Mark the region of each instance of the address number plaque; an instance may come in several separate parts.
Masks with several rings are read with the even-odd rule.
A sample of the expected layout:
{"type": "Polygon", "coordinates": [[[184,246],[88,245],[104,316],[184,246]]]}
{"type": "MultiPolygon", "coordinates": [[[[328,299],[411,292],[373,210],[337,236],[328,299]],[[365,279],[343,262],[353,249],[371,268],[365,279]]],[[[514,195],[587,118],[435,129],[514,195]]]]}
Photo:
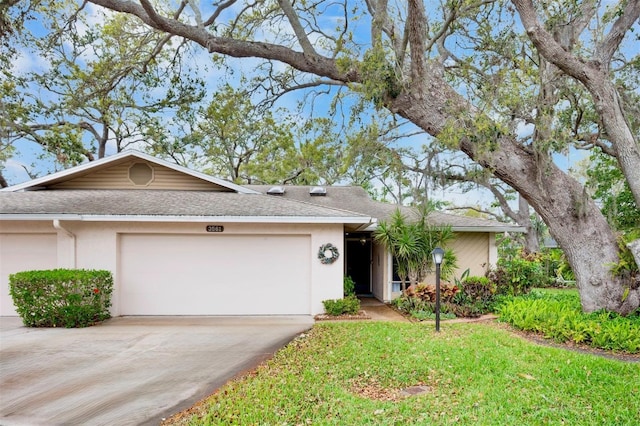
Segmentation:
{"type": "Polygon", "coordinates": [[[207,225],[206,227],[206,231],[209,232],[224,232],[224,227],[221,225],[207,225]]]}

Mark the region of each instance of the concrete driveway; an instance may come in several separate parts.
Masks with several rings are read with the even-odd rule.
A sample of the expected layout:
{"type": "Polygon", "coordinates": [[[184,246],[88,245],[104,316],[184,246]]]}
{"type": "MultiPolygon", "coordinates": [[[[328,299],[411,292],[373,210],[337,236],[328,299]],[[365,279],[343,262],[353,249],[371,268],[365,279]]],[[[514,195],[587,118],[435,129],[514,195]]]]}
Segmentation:
{"type": "Polygon", "coordinates": [[[0,317],[0,425],[137,425],[141,424],[158,425],[161,419],[184,409],[211,393],[235,375],[254,367],[292,339],[312,326],[313,318],[304,316],[285,317],[124,317],[111,319],[100,325],[81,329],[36,329],[23,327],[20,318],[0,317]]]}

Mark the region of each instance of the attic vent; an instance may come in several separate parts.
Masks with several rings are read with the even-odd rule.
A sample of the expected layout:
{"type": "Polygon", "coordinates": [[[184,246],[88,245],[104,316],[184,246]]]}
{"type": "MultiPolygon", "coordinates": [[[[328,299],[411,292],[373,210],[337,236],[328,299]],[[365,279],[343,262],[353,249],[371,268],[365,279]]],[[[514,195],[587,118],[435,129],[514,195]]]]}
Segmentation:
{"type": "Polygon", "coordinates": [[[327,193],[326,188],[317,186],[310,189],[310,196],[326,196],[327,193]]]}
{"type": "Polygon", "coordinates": [[[267,194],[272,195],[283,195],[285,191],[284,187],[280,186],[274,186],[267,191],[267,194]]]}
{"type": "Polygon", "coordinates": [[[129,179],[134,185],[139,186],[145,186],[149,184],[153,181],[154,177],[154,173],[152,168],[148,164],[144,163],[134,163],[129,169],[129,179]]]}

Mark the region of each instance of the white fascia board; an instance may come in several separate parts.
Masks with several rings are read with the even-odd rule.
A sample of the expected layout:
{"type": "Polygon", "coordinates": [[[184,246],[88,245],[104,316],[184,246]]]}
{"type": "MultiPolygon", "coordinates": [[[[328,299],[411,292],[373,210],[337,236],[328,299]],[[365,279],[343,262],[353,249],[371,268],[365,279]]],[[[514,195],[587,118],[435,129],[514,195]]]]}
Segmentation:
{"type": "Polygon", "coordinates": [[[319,224],[353,223],[357,224],[366,223],[372,218],[354,217],[318,217],[288,216],[166,216],[144,215],[82,215],[82,221],[119,222],[206,222],[229,223],[317,223],[319,224]]]}
{"type": "Polygon", "coordinates": [[[40,220],[67,220],[91,222],[203,222],[230,223],[306,223],[329,224],[361,224],[365,225],[372,222],[372,218],[368,217],[333,217],[275,216],[188,216],[132,215],[89,215],[67,214],[8,214],[4,215],[0,215],[0,221],[6,221],[29,220],[35,221],[40,220]]]}
{"type": "Polygon", "coordinates": [[[0,221],[31,221],[54,220],[69,220],[78,221],[82,220],[82,216],[77,214],[0,214],[0,221]]]}
{"type": "Polygon", "coordinates": [[[515,232],[522,233],[526,232],[525,228],[520,226],[512,226],[507,225],[503,226],[495,226],[479,227],[475,227],[453,226],[451,231],[458,232],[473,232],[492,233],[511,232],[515,232]]]}
{"type": "MultiPolygon", "coordinates": [[[[453,226],[452,229],[453,232],[466,232],[489,233],[497,233],[508,232],[525,233],[526,231],[524,227],[518,226],[512,226],[506,225],[504,226],[497,226],[475,227],[453,226]]],[[[377,223],[372,223],[367,227],[363,230],[372,232],[377,229],[377,223]]]]}

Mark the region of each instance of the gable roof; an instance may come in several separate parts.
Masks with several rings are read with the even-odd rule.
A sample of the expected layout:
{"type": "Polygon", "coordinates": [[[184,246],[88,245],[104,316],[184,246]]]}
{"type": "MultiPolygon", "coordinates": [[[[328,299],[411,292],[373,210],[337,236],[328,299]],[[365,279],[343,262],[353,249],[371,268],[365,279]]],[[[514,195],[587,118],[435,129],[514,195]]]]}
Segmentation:
{"type": "MultiPolygon", "coordinates": [[[[284,192],[280,195],[271,195],[272,197],[299,200],[327,207],[344,209],[373,217],[379,221],[385,221],[390,219],[398,208],[404,216],[410,218],[417,218],[416,210],[410,207],[375,201],[371,199],[369,195],[362,187],[352,186],[326,186],[326,195],[319,196],[310,194],[311,186],[303,186],[283,185],[284,192]]],[[[446,225],[451,225],[454,231],[463,232],[524,232],[524,228],[520,226],[496,221],[444,213],[435,211],[428,214],[430,223],[441,226],[446,225]]],[[[274,185],[246,185],[246,187],[266,194],[274,185]]]]}
{"type": "Polygon", "coordinates": [[[55,173],[20,184],[1,189],[0,192],[28,191],[41,189],[62,183],[91,173],[95,173],[136,159],[158,165],[212,184],[226,190],[246,194],[256,194],[257,192],[231,182],[208,175],[149,155],[135,150],[127,150],[95,161],[89,162],[55,173]]]}

